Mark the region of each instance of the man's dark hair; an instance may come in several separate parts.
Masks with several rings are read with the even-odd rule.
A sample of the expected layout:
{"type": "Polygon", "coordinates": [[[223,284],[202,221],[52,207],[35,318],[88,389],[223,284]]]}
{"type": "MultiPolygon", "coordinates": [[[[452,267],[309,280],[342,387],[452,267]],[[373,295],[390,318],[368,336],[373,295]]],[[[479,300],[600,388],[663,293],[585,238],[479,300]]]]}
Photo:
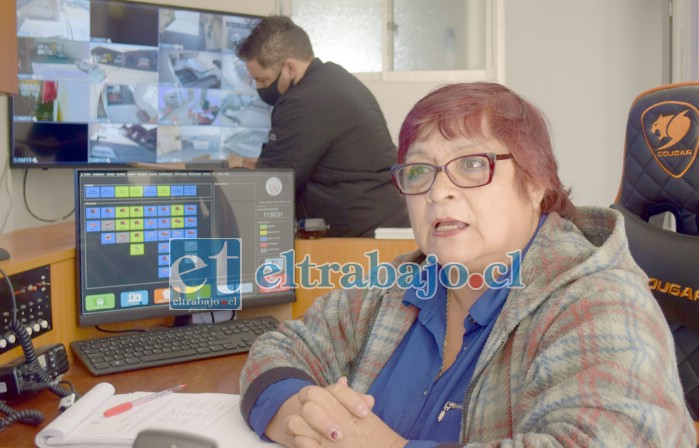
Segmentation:
{"type": "Polygon", "coordinates": [[[237,56],[244,61],[255,60],[262,68],[277,67],[287,58],[294,58],[304,61],[310,61],[314,56],[310,40],[306,32],[286,16],[270,16],[265,18],[252,30],[251,34],[237,46],[237,56]]]}

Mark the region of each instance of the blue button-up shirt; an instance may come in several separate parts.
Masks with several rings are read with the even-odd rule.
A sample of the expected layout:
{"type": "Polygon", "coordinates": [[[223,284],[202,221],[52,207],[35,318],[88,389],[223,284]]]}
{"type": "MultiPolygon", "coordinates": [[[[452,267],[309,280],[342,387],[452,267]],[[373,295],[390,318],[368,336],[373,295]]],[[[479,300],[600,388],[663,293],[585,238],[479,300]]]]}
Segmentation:
{"type": "Polygon", "coordinates": [[[414,306],[420,309],[417,319],[386,365],[368,391],[377,400],[373,410],[387,425],[407,439],[414,440],[407,447],[419,447],[436,446],[435,442],[458,441],[462,414],[461,406],[479,356],[509,292],[507,288],[485,290],[469,310],[469,316],[463,321],[464,333],[460,351],[452,365],[438,379],[443,363],[443,345],[446,329],[446,289],[440,285],[436,294],[430,301],[417,298],[414,290],[407,290],[404,299],[405,306],[414,306]],[[419,440],[434,442],[418,444],[419,440]],[[438,421],[439,414],[444,410],[442,418],[438,421]]]}

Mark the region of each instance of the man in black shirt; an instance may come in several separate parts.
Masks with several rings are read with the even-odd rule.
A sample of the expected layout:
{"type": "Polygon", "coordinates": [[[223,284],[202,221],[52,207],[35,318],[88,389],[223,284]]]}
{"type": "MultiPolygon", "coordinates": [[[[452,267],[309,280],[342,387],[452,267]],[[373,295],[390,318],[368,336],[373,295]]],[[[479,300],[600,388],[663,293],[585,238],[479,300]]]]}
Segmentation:
{"type": "Polygon", "coordinates": [[[244,166],[262,168],[291,167],[295,173],[297,218],[323,218],[330,226],[327,236],[346,237],[372,237],[376,227],[410,227],[403,199],[392,185],[390,167],[395,161],[395,149],[378,103],[370,92],[361,82],[339,65],[315,58],[308,35],[286,16],[272,16],[263,19],[237,49],[238,56],[245,62],[256,83],[260,97],[274,107],[269,138],[258,159],[247,160],[244,166]]]}

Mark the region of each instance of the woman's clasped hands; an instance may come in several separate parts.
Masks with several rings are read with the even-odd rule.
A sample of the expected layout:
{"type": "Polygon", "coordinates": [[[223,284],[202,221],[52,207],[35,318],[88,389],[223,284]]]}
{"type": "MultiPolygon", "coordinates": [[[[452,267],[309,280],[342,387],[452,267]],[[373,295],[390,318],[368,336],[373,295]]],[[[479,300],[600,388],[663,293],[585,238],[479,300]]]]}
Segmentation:
{"type": "Polygon", "coordinates": [[[299,391],[297,397],[301,405],[301,412],[290,415],[286,421],[286,431],[292,437],[296,448],[311,448],[328,447],[397,448],[402,447],[408,442],[397,434],[372,412],[374,401],[372,396],[359,393],[350,388],[346,378],[342,377],[335,383],[324,388],[319,386],[308,386],[299,391]]]}

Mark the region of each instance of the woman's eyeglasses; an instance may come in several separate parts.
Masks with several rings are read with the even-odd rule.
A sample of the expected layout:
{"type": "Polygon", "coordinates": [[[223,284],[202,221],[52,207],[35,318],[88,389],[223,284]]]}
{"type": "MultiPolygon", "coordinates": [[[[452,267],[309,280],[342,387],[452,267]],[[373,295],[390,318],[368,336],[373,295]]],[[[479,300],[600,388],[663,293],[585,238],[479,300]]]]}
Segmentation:
{"type": "Polygon", "coordinates": [[[496,161],[514,158],[512,154],[479,153],[458,157],[449,161],[442,166],[437,166],[426,163],[410,163],[394,165],[391,169],[394,180],[401,193],[407,195],[413,195],[425,193],[430,190],[438,173],[443,170],[452,183],[461,188],[474,188],[489,184],[492,180],[496,161]]]}

